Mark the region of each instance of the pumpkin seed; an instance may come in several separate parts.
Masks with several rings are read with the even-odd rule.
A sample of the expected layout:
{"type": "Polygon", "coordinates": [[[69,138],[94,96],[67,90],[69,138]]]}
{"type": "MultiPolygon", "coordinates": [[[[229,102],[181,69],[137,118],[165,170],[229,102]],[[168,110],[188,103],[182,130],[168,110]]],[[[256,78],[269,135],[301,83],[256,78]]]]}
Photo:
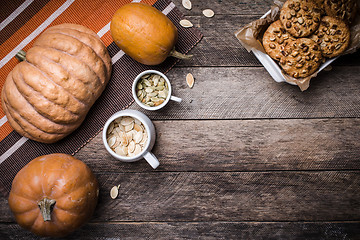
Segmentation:
{"type": "MultiPolygon", "coordinates": [[[[140,97],[142,93],[142,92],[143,91],[139,90],[137,92],[137,97],[140,97]]],[[[142,85],[140,85],[141,87],[142,90],[142,85]]],[[[141,88],[137,88],[139,89],[141,88]]]]}
{"type": "Polygon", "coordinates": [[[154,91],[153,88],[149,87],[148,87],[144,90],[148,93],[150,93],[154,91]]]}
{"type": "Polygon", "coordinates": [[[116,142],[116,137],[115,136],[111,136],[107,141],[108,141],[108,144],[111,149],[115,144],[116,142]]]}
{"type": "Polygon", "coordinates": [[[134,130],[138,132],[142,131],[141,132],[143,131],[141,130],[143,130],[139,124],[135,123],[134,126],[134,130]]]}
{"type": "Polygon", "coordinates": [[[142,131],[138,131],[134,136],[134,138],[133,138],[135,142],[136,143],[140,143],[143,137],[143,132],[142,131]]]}
{"type": "Polygon", "coordinates": [[[207,9],[203,10],[203,15],[206,17],[210,18],[214,16],[214,11],[210,9],[207,9]]]}
{"type": "Polygon", "coordinates": [[[185,9],[190,10],[191,10],[192,6],[192,4],[190,0],[182,0],[182,4],[185,9]]]}
{"type": "Polygon", "coordinates": [[[152,102],[149,101],[145,104],[151,107],[154,107],[156,105],[152,102]]]}
{"type": "Polygon", "coordinates": [[[188,85],[191,89],[193,87],[194,83],[194,78],[192,74],[190,73],[188,73],[186,77],[187,86],[188,85]]]}
{"type": "Polygon", "coordinates": [[[140,143],[141,146],[144,146],[147,141],[148,135],[147,137],[147,133],[145,130],[143,133],[143,137],[140,143]]]}
{"type": "Polygon", "coordinates": [[[159,97],[165,99],[166,97],[166,93],[163,91],[159,91],[158,94],[159,97]]]}
{"type": "Polygon", "coordinates": [[[121,125],[117,125],[115,129],[115,133],[116,131],[117,133],[125,131],[125,130],[124,126],[120,124],[121,125]]]}
{"type": "Polygon", "coordinates": [[[131,123],[131,124],[124,126],[125,132],[128,132],[132,130],[134,126],[134,122],[131,123]]]}
{"type": "Polygon", "coordinates": [[[114,149],[115,153],[121,156],[125,156],[127,155],[127,151],[128,151],[126,146],[119,146],[114,149]]]}
{"type": "Polygon", "coordinates": [[[138,95],[138,98],[141,102],[143,100],[144,96],[144,94],[142,92],[139,97],[138,95]]]}
{"type": "Polygon", "coordinates": [[[130,124],[134,122],[134,119],[130,117],[123,117],[120,122],[121,124],[121,125],[125,126],[130,124]]]}
{"type": "Polygon", "coordinates": [[[118,194],[118,186],[113,186],[110,192],[110,195],[112,199],[113,199],[117,198],[118,194]]]}
{"type": "Polygon", "coordinates": [[[152,85],[150,81],[146,79],[142,82],[147,86],[151,86],[152,85]]]}
{"type": "Polygon", "coordinates": [[[128,146],[128,153],[130,153],[134,152],[135,148],[135,142],[133,141],[131,141],[128,146]]]}
{"type": "Polygon", "coordinates": [[[156,102],[160,100],[158,97],[152,97],[151,100],[152,102],[156,102]]]}
{"type": "Polygon", "coordinates": [[[135,148],[133,152],[134,155],[138,155],[141,151],[141,146],[139,144],[135,144],[135,148]]]}
{"type": "Polygon", "coordinates": [[[128,142],[132,141],[133,139],[133,135],[131,131],[129,132],[128,132],[125,134],[128,142]]]}
{"type": "Polygon", "coordinates": [[[119,134],[119,136],[121,143],[123,146],[127,146],[129,142],[126,134],[122,132],[123,133],[119,134]]]}
{"type": "Polygon", "coordinates": [[[111,122],[109,125],[108,129],[107,130],[107,135],[108,133],[109,135],[110,131],[111,133],[114,128],[114,122],[111,122]]]}
{"type": "Polygon", "coordinates": [[[153,83],[156,87],[158,83],[161,78],[161,76],[159,75],[153,75],[153,79],[152,77],[153,83]]]}
{"type": "Polygon", "coordinates": [[[185,28],[189,28],[194,26],[193,25],[189,20],[184,19],[180,21],[180,25],[185,28]]]}
{"type": "Polygon", "coordinates": [[[160,79],[160,83],[159,81],[158,86],[164,86],[165,82],[164,83],[164,79],[160,79]]]}
{"type": "Polygon", "coordinates": [[[134,120],[135,124],[140,125],[142,125],[141,121],[140,121],[137,119],[134,120]]]}
{"type": "Polygon", "coordinates": [[[164,90],[165,87],[163,86],[158,86],[154,88],[156,89],[154,90],[160,91],[164,90]]]}
{"type": "Polygon", "coordinates": [[[158,101],[154,102],[154,105],[157,106],[161,105],[164,101],[164,99],[159,99],[158,101]]]}

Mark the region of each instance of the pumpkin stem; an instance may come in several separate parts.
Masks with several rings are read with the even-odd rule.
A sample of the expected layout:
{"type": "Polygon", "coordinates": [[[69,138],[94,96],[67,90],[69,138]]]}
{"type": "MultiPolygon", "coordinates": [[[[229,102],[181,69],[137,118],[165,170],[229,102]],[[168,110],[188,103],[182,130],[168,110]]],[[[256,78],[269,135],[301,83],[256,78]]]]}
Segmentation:
{"type": "Polygon", "coordinates": [[[170,56],[180,59],[184,60],[188,60],[192,58],[193,55],[186,55],[179,52],[174,49],[176,48],[173,48],[171,52],[169,53],[169,57],[170,56]]]}
{"type": "Polygon", "coordinates": [[[55,206],[56,201],[51,199],[44,198],[44,199],[38,202],[38,205],[39,207],[45,223],[45,221],[50,221],[51,219],[51,214],[54,204],[55,206]]]}
{"type": "Polygon", "coordinates": [[[20,61],[25,61],[26,59],[26,52],[22,50],[21,50],[14,56],[20,61]]]}

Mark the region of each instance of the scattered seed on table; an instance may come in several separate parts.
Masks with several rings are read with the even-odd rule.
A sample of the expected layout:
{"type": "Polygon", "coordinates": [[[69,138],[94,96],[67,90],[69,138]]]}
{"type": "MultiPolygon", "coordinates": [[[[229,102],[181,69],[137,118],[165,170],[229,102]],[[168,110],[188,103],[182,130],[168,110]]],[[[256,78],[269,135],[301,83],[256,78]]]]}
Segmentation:
{"type": "Polygon", "coordinates": [[[188,20],[184,19],[180,21],[180,25],[183,27],[188,28],[192,27],[194,25],[188,20]]]}
{"type": "Polygon", "coordinates": [[[188,85],[191,89],[193,87],[194,83],[194,78],[192,74],[190,73],[188,73],[186,77],[187,86],[188,85]]]}
{"type": "Polygon", "coordinates": [[[203,15],[206,17],[210,18],[214,16],[214,11],[210,9],[207,9],[203,10],[203,15]]]}
{"type": "Polygon", "coordinates": [[[192,6],[192,4],[190,0],[182,0],[182,4],[185,9],[190,10],[191,10],[192,6]]]}
{"type": "Polygon", "coordinates": [[[118,195],[118,190],[120,185],[116,186],[113,186],[110,192],[110,195],[112,199],[115,199],[118,195]]]}

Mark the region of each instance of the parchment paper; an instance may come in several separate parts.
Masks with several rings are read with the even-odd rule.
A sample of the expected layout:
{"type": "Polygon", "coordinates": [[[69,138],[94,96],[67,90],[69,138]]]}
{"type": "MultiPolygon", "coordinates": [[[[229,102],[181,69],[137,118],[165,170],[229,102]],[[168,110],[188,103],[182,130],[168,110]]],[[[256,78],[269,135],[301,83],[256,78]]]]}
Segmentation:
{"type": "MultiPolygon", "coordinates": [[[[262,45],[262,37],[264,33],[270,24],[275,21],[279,19],[280,14],[280,10],[282,6],[285,2],[285,0],[275,0],[274,4],[271,8],[271,13],[264,18],[258,19],[246,25],[237,31],[236,30],[235,35],[246,50],[250,52],[254,49],[258,50],[266,54],[266,53],[262,45]]],[[[351,36],[350,44],[348,48],[342,55],[353,53],[357,51],[360,47],[360,10],[359,8],[360,4],[360,0],[357,0],[358,11],[356,18],[352,24],[350,28],[351,36]]],[[[303,91],[307,89],[312,78],[317,76],[318,72],[316,72],[308,77],[304,78],[294,78],[282,71],[282,73],[287,82],[291,83],[295,83],[303,91]]]]}

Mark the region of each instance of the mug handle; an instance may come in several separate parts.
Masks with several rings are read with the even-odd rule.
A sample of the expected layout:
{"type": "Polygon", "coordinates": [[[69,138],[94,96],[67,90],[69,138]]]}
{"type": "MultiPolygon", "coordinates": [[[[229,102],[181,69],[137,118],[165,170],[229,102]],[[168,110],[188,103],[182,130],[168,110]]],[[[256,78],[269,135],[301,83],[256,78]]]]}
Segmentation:
{"type": "Polygon", "coordinates": [[[155,169],[159,166],[159,162],[155,155],[154,154],[150,152],[146,152],[144,156],[145,160],[150,164],[153,169],[155,169]]]}
{"type": "Polygon", "coordinates": [[[181,103],[182,99],[178,97],[172,96],[170,96],[170,100],[177,101],[175,102],[181,103]]]}

